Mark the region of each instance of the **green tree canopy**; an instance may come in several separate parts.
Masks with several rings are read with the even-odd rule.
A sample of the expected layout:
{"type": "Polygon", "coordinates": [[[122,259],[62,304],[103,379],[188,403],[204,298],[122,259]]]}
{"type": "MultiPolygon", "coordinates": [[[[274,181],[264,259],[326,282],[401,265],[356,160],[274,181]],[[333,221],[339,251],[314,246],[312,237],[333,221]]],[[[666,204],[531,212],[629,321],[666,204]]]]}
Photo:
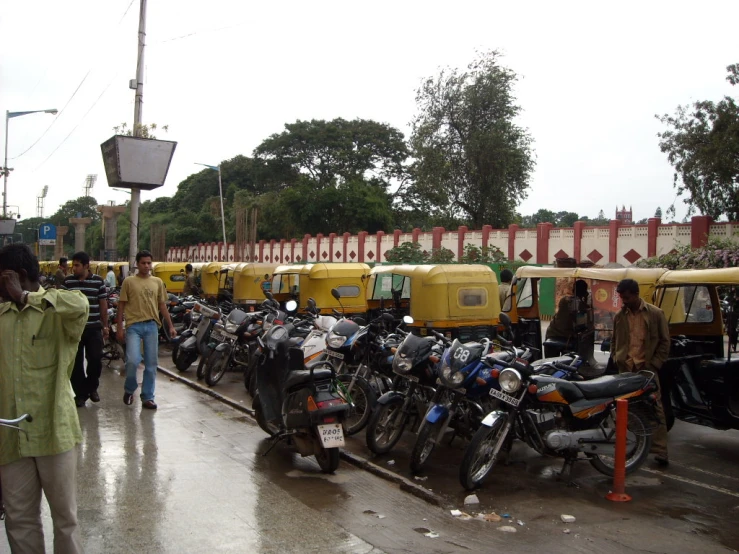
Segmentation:
{"type": "Polygon", "coordinates": [[[517,77],[513,71],[499,65],[500,54],[494,51],[480,55],[464,72],[448,67],[436,77],[427,79],[418,90],[416,99],[419,113],[412,122],[411,149],[416,162],[414,169],[415,182],[410,190],[416,202],[427,202],[437,211],[463,218],[472,228],[481,228],[485,223],[501,228],[513,221],[517,205],[526,198],[530,175],[534,167],[532,140],[527,131],[514,123],[521,110],[515,103],[512,89],[517,77]]]}
{"type": "MultiPolygon", "coordinates": [[[[717,219],[724,215],[731,221],[739,221],[739,108],[733,98],[726,96],[718,102],[699,101],[690,106],[679,106],[675,115],[656,116],[669,129],[658,134],[660,148],[674,168],[674,183],[678,196],[687,196],[684,200],[690,215],[698,211],[717,219]]],[[[727,81],[732,85],[739,83],[739,63],[727,67],[727,81]]],[[[667,212],[675,215],[674,204],[667,212]]]]}

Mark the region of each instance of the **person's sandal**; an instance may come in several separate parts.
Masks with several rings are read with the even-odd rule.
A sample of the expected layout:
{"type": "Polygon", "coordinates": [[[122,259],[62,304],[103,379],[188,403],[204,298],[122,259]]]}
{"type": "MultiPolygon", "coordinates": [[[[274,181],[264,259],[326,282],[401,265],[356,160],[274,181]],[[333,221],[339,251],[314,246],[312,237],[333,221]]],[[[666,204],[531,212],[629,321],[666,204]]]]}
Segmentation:
{"type": "Polygon", "coordinates": [[[133,394],[131,393],[126,393],[128,392],[124,393],[123,400],[124,404],[128,405],[132,405],[133,401],[133,394]]]}
{"type": "Polygon", "coordinates": [[[142,407],[146,409],[155,410],[157,409],[157,404],[152,400],[148,400],[143,402],[142,407]]]}

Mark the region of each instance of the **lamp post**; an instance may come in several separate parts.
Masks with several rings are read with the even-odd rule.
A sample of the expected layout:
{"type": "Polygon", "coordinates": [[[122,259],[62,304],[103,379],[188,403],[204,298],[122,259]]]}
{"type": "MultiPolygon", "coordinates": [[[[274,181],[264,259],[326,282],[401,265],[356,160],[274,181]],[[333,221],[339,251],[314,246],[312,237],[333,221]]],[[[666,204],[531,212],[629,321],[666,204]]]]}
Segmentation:
{"type": "Polygon", "coordinates": [[[220,165],[216,166],[212,166],[207,164],[199,163],[195,163],[195,165],[200,165],[218,171],[219,194],[220,200],[220,207],[222,222],[222,228],[223,240],[224,248],[227,248],[225,225],[224,209],[223,200],[222,185],[221,170],[220,165]]]}
{"type": "Polygon", "coordinates": [[[46,113],[54,115],[58,113],[58,109],[46,109],[44,110],[40,110],[16,112],[11,112],[6,110],[5,133],[5,141],[4,164],[2,168],[3,178],[3,218],[7,218],[7,181],[8,175],[12,168],[8,168],[8,129],[9,119],[35,113],[46,113]]]}

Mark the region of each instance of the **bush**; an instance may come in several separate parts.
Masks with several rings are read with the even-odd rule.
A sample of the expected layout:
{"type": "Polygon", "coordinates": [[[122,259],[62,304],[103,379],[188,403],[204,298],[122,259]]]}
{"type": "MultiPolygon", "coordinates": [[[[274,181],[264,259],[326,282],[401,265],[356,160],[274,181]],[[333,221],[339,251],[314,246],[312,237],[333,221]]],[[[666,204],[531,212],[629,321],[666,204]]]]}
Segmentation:
{"type": "Polygon", "coordinates": [[[659,267],[670,269],[701,269],[735,267],[739,266],[739,242],[729,238],[711,237],[705,246],[694,249],[689,245],[680,245],[673,252],[639,261],[635,266],[644,268],[659,267]]]}

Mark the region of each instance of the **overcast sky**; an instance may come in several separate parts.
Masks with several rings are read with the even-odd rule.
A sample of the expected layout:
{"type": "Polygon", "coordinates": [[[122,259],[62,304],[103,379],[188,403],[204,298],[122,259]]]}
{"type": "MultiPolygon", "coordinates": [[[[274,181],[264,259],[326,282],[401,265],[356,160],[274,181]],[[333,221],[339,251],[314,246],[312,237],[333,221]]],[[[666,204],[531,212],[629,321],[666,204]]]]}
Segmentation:
{"type": "MultiPolygon", "coordinates": [[[[231,0],[149,0],[143,120],[170,127],[157,137],[179,142],[165,186],[142,194],[142,200],[173,194],[181,180],[200,170],[195,161],[214,165],[240,154],[249,155],[262,140],[298,119],[365,118],[387,123],[407,134],[415,109],[415,92],[422,78],[436,75],[441,66],[465,67],[479,50],[498,49],[506,55],[501,62],[521,75],[515,91],[523,112],[521,123],[533,135],[537,164],[528,198],[518,208],[525,215],[542,208],[595,217],[601,208],[612,218],[616,205],[633,205],[635,219],[652,216],[659,205],[664,209],[673,202],[672,170],[658,146],[657,133],[663,128],[653,115],[673,112],[679,104],[737,94],[725,80],[725,66],[739,61],[736,23],[739,18],[739,2],[526,2],[314,1],[250,2],[231,0]]],[[[132,125],[134,93],[127,84],[135,75],[139,0],[37,0],[4,2],[0,26],[0,110],[20,111],[57,108],[60,115],[36,114],[10,119],[8,201],[24,218],[36,216],[36,199],[45,184],[50,186],[44,212],[47,217],[66,201],[80,196],[87,174],[100,175],[92,194],[99,202],[124,201],[127,194],[107,188],[99,146],[122,121],[132,125]]],[[[678,217],[686,211],[679,203],[678,217]]]]}

